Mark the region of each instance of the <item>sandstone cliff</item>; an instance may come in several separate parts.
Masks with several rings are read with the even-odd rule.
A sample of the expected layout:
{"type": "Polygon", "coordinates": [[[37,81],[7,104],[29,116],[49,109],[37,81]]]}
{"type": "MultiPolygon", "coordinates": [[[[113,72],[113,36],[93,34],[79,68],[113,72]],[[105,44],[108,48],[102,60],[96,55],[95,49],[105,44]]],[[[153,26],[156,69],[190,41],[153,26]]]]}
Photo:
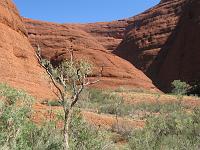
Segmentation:
{"type": "Polygon", "coordinates": [[[113,23],[82,24],[60,24],[37,21],[29,19],[24,19],[28,33],[30,41],[35,49],[38,45],[42,48],[42,56],[50,60],[54,63],[56,63],[68,57],[69,55],[68,49],[72,46],[75,51],[75,57],[80,59],[88,59],[94,66],[94,73],[90,78],[99,78],[100,75],[100,82],[94,86],[96,87],[103,88],[117,88],[121,86],[126,87],[136,87],[150,89],[156,89],[151,80],[146,77],[141,71],[137,69],[130,63],[111,53],[111,51],[121,42],[123,35],[123,33],[117,32],[122,28],[120,23],[117,24],[113,23]],[[112,32],[112,28],[115,24],[118,27],[113,29],[117,30],[116,32],[112,32]]]}
{"type": "Polygon", "coordinates": [[[34,55],[34,50],[30,44],[27,37],[27,33],[22,20],[15,6],[11,0],[1,0],[0,3],[0,71],[0,82],[6,83],[18,88],[25,90],[31,93],[31,94],[40,98],[44,97],[49,98],[51,97],[52,93],[49,88],[48,79],[43,71],[38,64],[36,59],[34,55]]]}
{"type": "Polygon", "coordinates": [[[85,24],[53,24],[27,19],[25,20],[30,40],[32,44],[41,43],[44,50],[44,56],[49,58],[49,59],[54,57],[56,53],[66,53],[66,48],[72,44],[77,49],[77,55],[89,57],[92,57],[96,67],[107,66],[103,76],[110,79],[123,78],[134,78],[133,76],[137,77],[137,69],[142,70],[162,91],[169,91],[171,87],[170,84],[173,80],[180,79],[191,83],[195,80],[199,79],[199,69],[198,65],[199,61],[198,44],[199,27],[198,23],[199,11],[198,13],[199,4],[198,0],[162,0],[158,5],[136,16],[111,22],[105,22],[85,24]],[[132,70],[130,64],[123,65],[118,62],[126,62],[115,56],[117,55],[133,64],[132,70]],[[115,57],[110,64],[102,52],[110,56],[115,57]],[[191,25],[193,33],[190,33],[191,29],[191,25]],[[110,55],[111,51],[115,55],[110,55]],[[52,34],[49,30],[53,30],[52,34]],[[128,73],[132,71],[136,73],[128,73]],[[129,66],[128,68],[124,66],[129,66]]]}
{"type": "Polygon", "coordinates": [[[95,65],[94,73],[90,78],[101,78],[101,82],[95,86],[103,88],[114,88],[122,86],[139,87],[149,89],[156,89],[151,80],[163,91],[168,91],[170,88],[170,83],[176,79],[181,79],[185,81],[192,82],[200,78],[199,55],[199,19],[200,13],[199,11],[200,5],[198,0],[162,0],[159,4],[143,13],[133,17],[116,21],[85,24],[61,24],[51,23],[27,19],[22,20],[17,10],[11,0],[2,0],[0,3],[0,47],[1,58],[0,68],[3,70],[0,74],[0,81],[8,83],[27,90],[34,95],[51,95],[47,78],[44,71],[40,68],[34,55],[34,50],[39,44],[42,49],[42,53],[43,57],[50,59],[53,63],[57,63],[69,56],[67,49],[73,46],[77,58],[87,59],[95,65]],[[142,74],[141,69],[146,75],[142,74]]]}
{"type": "Polygon", "coordinates": [[[139,15],[129,19],[127,27],[125,36],[123,40],[114,53],[130,62],[135,66],[140,69],[153,80],[156,85],[161,89],[165,91],[170,91],[170,84],[173,80],[180,79],[184,81],[191,82],[200,78],[200,74],[199,72],[200,68],[198,64],[200,63],[199,58],[200,55],[199,50],[200,45],[199,44],[199,22],[200,13],[199,11],[200,5],[198,0],[162,0],[158,5],[150,9],[139,15]]]}

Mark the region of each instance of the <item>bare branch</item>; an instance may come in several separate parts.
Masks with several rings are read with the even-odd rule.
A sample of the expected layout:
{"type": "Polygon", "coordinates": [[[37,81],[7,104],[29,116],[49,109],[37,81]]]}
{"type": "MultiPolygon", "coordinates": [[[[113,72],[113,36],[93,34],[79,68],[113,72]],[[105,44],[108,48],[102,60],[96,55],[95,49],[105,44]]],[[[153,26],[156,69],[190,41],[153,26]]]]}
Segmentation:
{"type": "Polygon", "coordinates": [[[57,97],[60,101],[64,101],[63,100],[58,93],[53,90],[53,92],[57,97]]]}
{"type": "Polygon", "coordinates": [[[83,91],[84,87],[84,85],[82,84],[77,93],[74,95],[73,100],[70,107],[72,108],[77,102],[79,100],[79,96],[82,91],[83,91]]]}
{"type": "Polygon", "coordinates": [[[100,80],[96,80],[92,82],[89,82],[88,80],[88,82],[83,85],[86,86],[98,83],[99,81],[100,83],[100,80]]]}
{"type": "Polygon", "coordinates": [[[74,53],[73,49],[73,45],[72,47],[71,45],[70,50],[67,48],[66,48],[70,54],[70,61],[73,62],[74,55],[73,51],[74,53]]]}
{"type": "MultiPolygon", "coordinates": [[[[62,101],[64,98],[63,92],[62,91],[58,85],[57,85],[55,80],[52,75],[49,71],[48,68],[45,68],[47,67],[42,64],[41,51],[39,45],[38,46],[38,50],[37,48],[36,54],[35,54],[38,61],[42,68],[43,67],[46,71],[49,76],[50,76],[50,80],[51,79],[53,84],[59,92],[61,96],[62,101]]],[[[59,95],[58,98],[60,99],[59,95]]]]}
{"type": "Polygon", "coordinates": [[[76,92],[77,90],[76,85],[76,81],[74,79],[73,82],[72,86],[74,95],[78,92],[76,92]]]}

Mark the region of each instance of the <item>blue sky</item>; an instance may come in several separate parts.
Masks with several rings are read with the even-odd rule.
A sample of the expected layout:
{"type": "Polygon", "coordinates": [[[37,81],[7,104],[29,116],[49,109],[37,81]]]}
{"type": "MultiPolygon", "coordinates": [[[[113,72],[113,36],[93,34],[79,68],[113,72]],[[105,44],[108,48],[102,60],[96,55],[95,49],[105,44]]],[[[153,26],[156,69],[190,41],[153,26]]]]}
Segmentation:
{"type": "Polygon", "coordinates": [[[133,16],[157,4],[161,0],[13,0],[17,6],[22,16],[30,18],[35,19],[53,22],[68,23],[82,23],[93,22],[110,21],[114,20],[121,19],[133,16]]]}

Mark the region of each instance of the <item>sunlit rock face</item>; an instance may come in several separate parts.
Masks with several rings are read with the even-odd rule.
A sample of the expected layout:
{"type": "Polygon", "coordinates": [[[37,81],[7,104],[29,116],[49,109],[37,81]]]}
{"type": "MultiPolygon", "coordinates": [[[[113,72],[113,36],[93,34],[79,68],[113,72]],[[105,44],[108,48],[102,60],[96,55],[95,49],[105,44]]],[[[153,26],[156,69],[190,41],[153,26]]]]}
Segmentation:
{"type": "Polygon", "coordinates": [[[74,54],[76,58],[87,59],[94,64],[94,72],[90,78],[95,79],[100,78],[102,81],[94,86],[101,88],[116,88],[121,86],[130,87],[139,87],[152,90],[158,90],[152,83],[152,79],[155,85],[164,91],[170,90],[170,83],[176,79],[180,79],[190,82],[200,78],[199,40],[200,33],[199,29],[200,5],[198,0],[162,0],[159,4],[148,10],[136,16],[111,22],[107,22],[84,24],[61,24],[44,22],[21,18],[15,6],[11,0],[2,0],[0,4],[0,66],[1,70],[0,75],[0,82],[5,82],[12,85],[26,90],[33,95],[43,98],[46,97],[52,97],[51,87],[48,82],[48,77],[38,63],[33,50],[39,45],[42,50],[42,55],[56,64],[69,57],[68,49],[72,46],[74,50],[74,54]]]}
{"type": "Polygon", "coordinates": [[[94,79],[100,79],[100,82],[94,85],[95,87],[102,88],[117,88],[121,87],[140,88],[138,87],[156,91],[158,89],[153,85],[151,80],[141,71],[136,68],[129,62],[111,53],[116,48],[123,38],[125,29],[126,21],[118,21],[107,23],[76,24],[60,24],[38,21],[33,20],[29,19],[24,19],[28,31],[29,39],[33,47],[37,48],[37,45],[40,45],[42,52],[42,56],[52,61],[55,65],[61,61],[69,57],[69,50],[72,46],[74,50],[74,54],[75,58],[80,59],[87,59],[93,64],[94,68],[94,72],[91,76],[91,80],[94,79]]]}
{"type": "Polygon", "coordinates": [[[27,33],[22,19],[19,14],[15,6],[11,0],[1,0],[0,3],[0,70],[1,68],[0,75],[0,82],[5,83],[10,85],[27,91],[38,98],[49,98],[53,95],[49,87],[48,80],[49,79],[45,79],[45,74],[38,64],[37,60],[34,54],[34,50],[31,45],[27,37],[27,33]]]}
{"type": "MultiPolygon", "coordinates": [[[[129,72],[133,71],[130,64],[123,60],[124,59],[131,63],[135,73],[136,72],[136,68],[143,71],[162,91],[169,91],[171,87],[170,83],[174,80],[179,79],[190,82],[190,83],[199,78],[198,51],[198,43],[195,44],[189,40],[185,41],[179,37],[181,36],[189,39],[194,37],[198,41],[198,25],[189,20],[188,16],[194,20],[198,20],[198,11],[199,4],[198,0],[162,0],[159,4],[148,10],[136,16],[111,22],[107,22],[84,24],[54,24],[26,19],[26,27],[28,30],[29,38],[33,46],[36,47],[36,41],[40,43],[44,50],[44,56],[50,59],[55,59],[55,53],[63,54],[57,59],[64,59],[61,56],[67,57],[66,48],[72,45],[77,49],[76,54],[81,57],[86,56],[95,63],[97,70],[102,66],[107,66],[104,72],[103,76],[110,80],[114,80],[115,77],[125,80],[131,76],[129,72]],[[187,30],[191,30],[188,24],[188,29],[181,29],[190,22],[190,26],[194,26],[195,32],[182,36],[187,30]],[[184,43],[188,43],[189,46],[183,47],[184,43]],[[110,56],[117,57],[111,61],[110,56]],[[54,31],[51,34],[46,28],[54,31]],[[118,62],[126,62],[126,65],[120,63],[118,62]],[[117,56],[124,58],[120,60],[117,56]],[[190,64],[196,64],[191,67],[190,64]],[[191,55],[197,56],[192,58],[191,55]],[[193,54],[188,52],[193,51],[193,54]],[[107,57],[102,52],[106,53],[107,57]]],[[[136,83],[133,79],[130,83],[136,83]]],[[[97,77],[97,72],[93,75],[97,77]]],[[[120,80],[124,83],[128,83],[126,82],[120,80]]],[[[117,86],[119,82],[118,83],[113,86],[117,86]]]]}

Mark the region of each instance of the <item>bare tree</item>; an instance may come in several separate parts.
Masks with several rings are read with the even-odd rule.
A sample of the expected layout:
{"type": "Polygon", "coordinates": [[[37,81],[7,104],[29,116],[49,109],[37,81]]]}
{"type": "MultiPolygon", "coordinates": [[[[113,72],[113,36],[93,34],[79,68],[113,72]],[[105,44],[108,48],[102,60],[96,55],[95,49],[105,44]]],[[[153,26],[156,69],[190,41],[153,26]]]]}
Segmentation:
{"type": "Polygon", "coordinates": [[[63,108],[64,114],[64,126],[63,130],[64,142],[64,148],[65,150],[69,150],[70,146],[69,145],[69,137],[70,125],[72,118],[73,113],[73,109],[75,105],[79,100],[79,97],[84,88],[89,85],[99,82],[99,80],[96,80],[92,82],[88,79],[88,75],[92,72],[92,68],[91,64],[86,61],[80,60],[74,60],[73,50],[72,46],[69,51],[70,55],[70,59],[67,59],[60,63],[58,66],[54,67],[48,60],[43,59],[42,60],[40,47],[38,45],[38,48],[36,52],[36,56],[40,64],[46,71],[50,77],[55,87],[58,91],[58,93],[56,94],[59,99],[59,101],[63,108]]]}

